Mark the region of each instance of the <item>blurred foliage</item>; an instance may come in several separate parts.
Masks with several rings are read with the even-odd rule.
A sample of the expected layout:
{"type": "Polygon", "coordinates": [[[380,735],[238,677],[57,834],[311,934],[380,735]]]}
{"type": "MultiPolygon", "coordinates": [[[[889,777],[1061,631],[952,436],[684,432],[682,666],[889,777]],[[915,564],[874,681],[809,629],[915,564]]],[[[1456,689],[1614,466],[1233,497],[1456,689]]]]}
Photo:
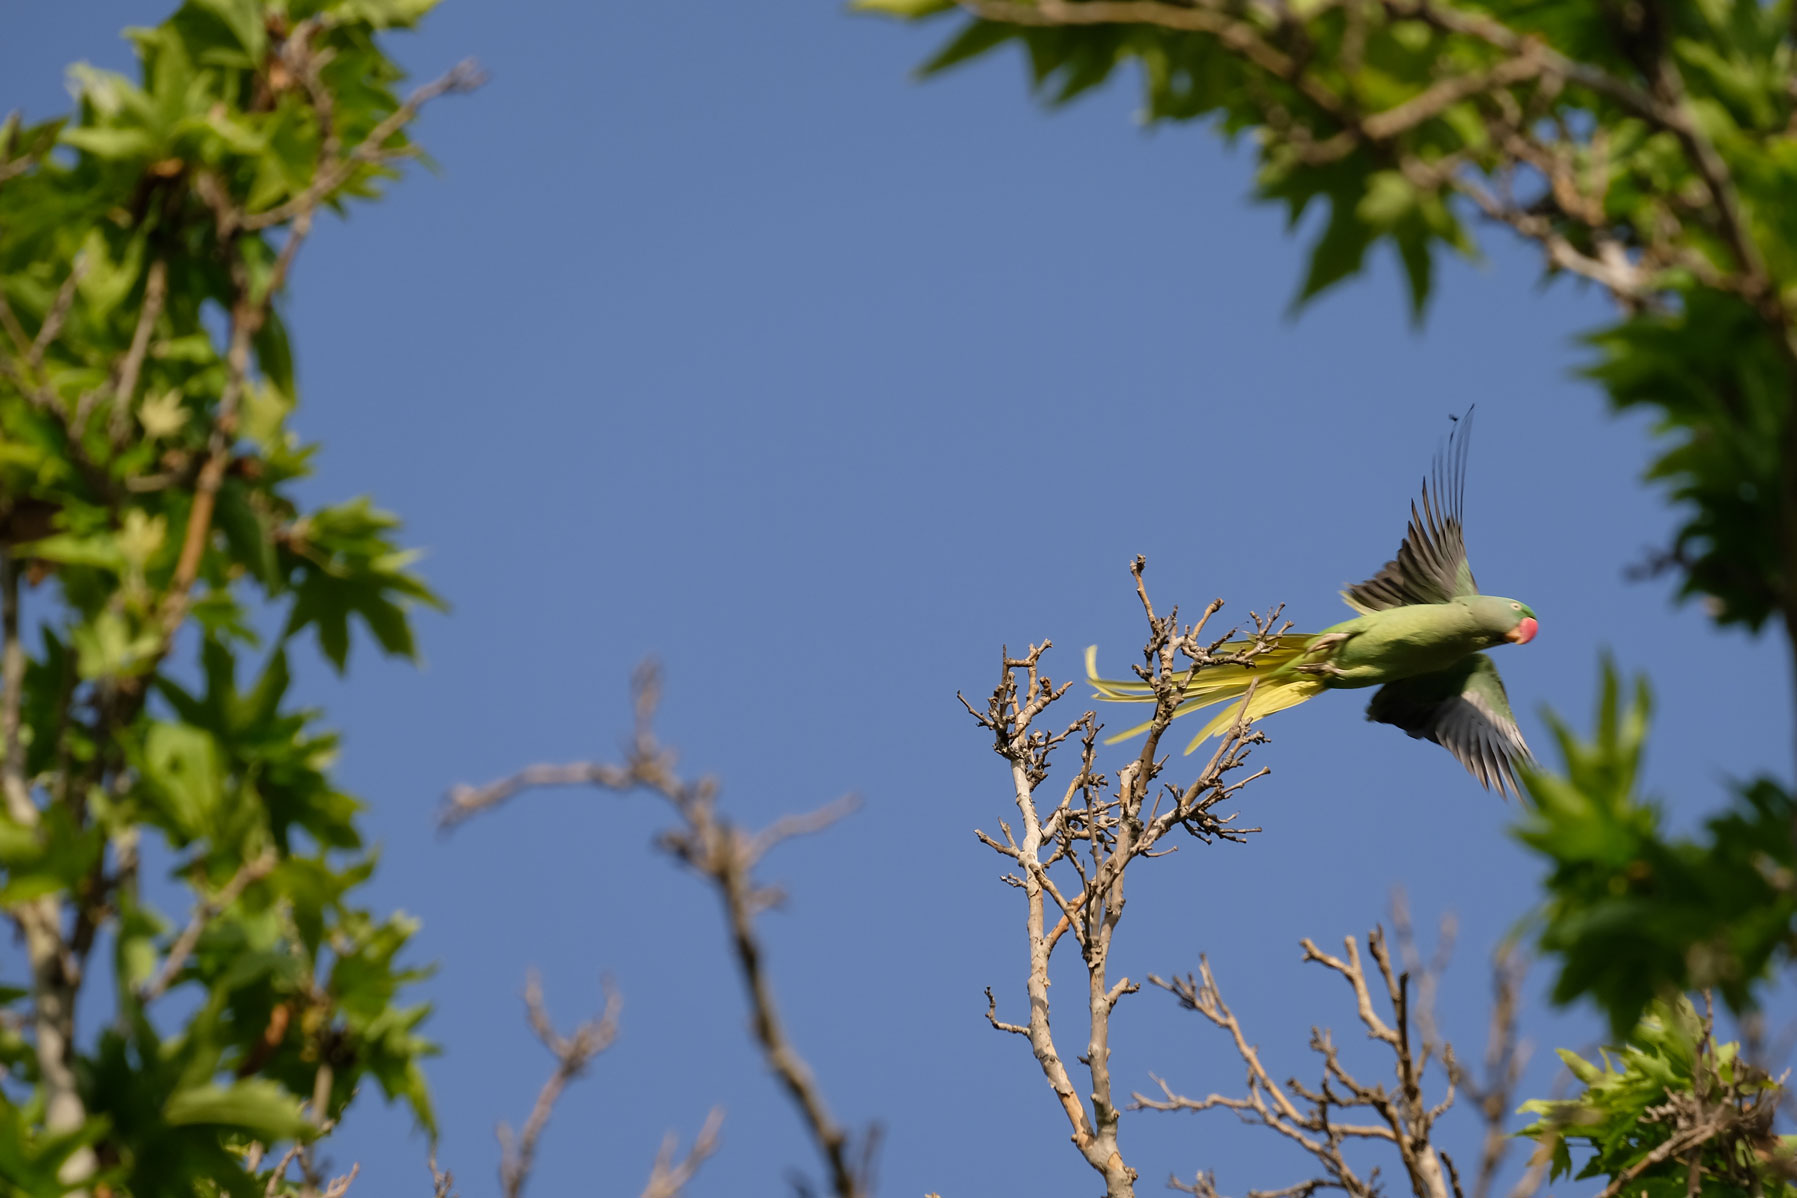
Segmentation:
{"type": "Polygon", "coordinates": [[[315,647],[341,672],[361,630],[385,654],[413,657],[412,610],[438,602],[414,572],[395,520],[361,498],[309,510],[295,495],[315,452],[290,426],[298,395],[288,331],[277,309],[286,268],[319,212],[378,197],[411,147],[394,64],[377,35],[413,24],[435,0],[191,0],[158,27],[130,30],[139,77],[73,66],[74,115],[34,124],[12,116],[0,131],[0,537],[18,677],[7,676],[7,709],[17,711],[0,818],[0,904],[33,946],[30,967],[15,953],[0,971],[0,1194],[282,1194],[302,1184],[272,1175],[285,1149],[324,1134],[370,1084],[434,1127],[421,1061],[434,1050],[418,1029],[428,1009],[407,997],[421,970],[403,963],[414,921],[370,912],[358,897],[376,864],[359,831],[361,804],[331,780],[337,737],[289,695],[289,654],[315,647]],[[65,1060],[43,1057],[44,1020],[77,996],[87,1019],[65,1060]]]}
{"type": "Polygon", "coordinates": [[[1695,988],[1714,988],[1738,1011],[1752,1008],[1756,988],[1797,954],[1797,851],[1791,836],[1797,808],[1788,790],[1767,777],[1736,785],[1723,812],[1710,818],[1697,839],[1667,835],[1659,805],[1637,793],[1651,705],[1646,679],[1637,680],[1633,698],[1624,702],[1615,668],[1605,662],[1595,735],[1584,741],[1557,718],[1549,716],[1565,771],[1530,770],[1524,782],[1534,803],[1516,828],[1516,836],[1549,863],[1538,943],[1558,962],[1553,997],[1564,1004],[1588,996],[1607,1014],[1614,1036],[1625,1036],[1652,1002],[1695,988]]]}
{"type": "Polygon", "coordinates": [[[1770,1132],[1779,1089],[1761,1069],[1741,1059],[1738,1043],[1717,1044],[1710,1026],[1683,997],[1653,1005],[1632,1032],[1626,1045],[1606,1051],[1601,1067],[1563,1049],[1559,1055],[1582,1089],[1575,1099],[1530,1101],[1522,1109],[1538,1118],[1520,1133],[1537,1141],[1539,1157],[1549,1163],[1550,1182],[1573,1173],[1572,1144],[1589,1151],[1575,1178],[1627,1178],[1629,1194],[1660,1198],[1687,1198],[1692,1193],[1752,1195],[1795,1193],[1793,1137],[1776,1137],[1770,1132]]]}

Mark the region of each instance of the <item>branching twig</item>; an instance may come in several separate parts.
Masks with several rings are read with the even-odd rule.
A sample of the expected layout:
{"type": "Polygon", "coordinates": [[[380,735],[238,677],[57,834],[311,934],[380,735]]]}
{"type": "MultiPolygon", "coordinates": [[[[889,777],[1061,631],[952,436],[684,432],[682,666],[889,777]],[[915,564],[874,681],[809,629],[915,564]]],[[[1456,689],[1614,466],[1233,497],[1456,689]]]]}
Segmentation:
{"type": "Polygon", "coordinates": [[[606,1001],[599,1017],[581,1023],[572,1036],[562,1037],[555,1029],[544,1006],[540,981],[533,971],[526,984],[525,999],[528,1019],[534,1032],[555,1059],[555,1069],[543,1085],[520,1134],[515,1139],[508,1125],[501,1123],[498,1132],[501,1148],[500,1179],[503,1198],[520,1198],[534,1164],[538,1143],[555,1105],[566,1085],[584,1072],[594,1058],[611,1045],[617,1036],[621,998],[608,982],[602,983],[606,1001]]]}
{"type": "Polygon", "coordinates": [[[138,997],[140,1002],[147,1004],[164,993],[180,973],[208,923],[237,899],[248,886],[269,874],[278,862],[274,853],[268,852],[242,865],[216,896],[202,901],[196,908],[188,923],[171,947],[163,964],[154,977],[139,988],[138,997]]]}
{"type": "MultiPolygon", "coordinates": [[[[1212,1095],[1200,1100],[1179,1095],[1157,1077],[1162,1096],[1135,1095],[1135,1104],[1146,1109],[1201,1111],[1223,1106],[1247,1121],[1265,1126],[1300,1147],[1318,1163],[1322,1175],[1276,1193],[1307,1194],[1319,1188],[1339,1189],[1357,1198],[1372,1198],[1377,1191],[1376,1174],[1360,1175],[1347,1160],[1343,1147],[1354,1140],[1381,1141],[1396,1148],[1415,1198],[1464,1198],[1453,1162],[1435,1147],[1430,1136],[1438,1119],[1453,1105],[1455,1087],[1462,1079],[1450,1046],[1434,1041],[1432,1012],[1414,1010],[1410,991],[1412,971],[1396,971],[1382,930],[1374,929],[1366,943],[1382,999],[1375,999],[1375,983],[1354,937],[1345,938],[1343,957],[1325,953],[1309,940],[1303,941],[1304,957],[1341,976],[1353,993],[1357,1015],[1368,1036],[1390,1051],[1396,1067],[1396,1089],[1359,1079],[1345,1064],[1329,1032],[1313,1029],[1310,1046],[1322,1058],[1322,1080],[1313,1088],[1294,1080],[1279,1085],[1268,1073],[1234,1013],[1223,1000],[1207,961],[1201,959],[1199,973],[1170,981],[1151,976],[1150,981],[1170,991],[1182,1004],[1229,1033],[1248,1072],[1246,1096],[1212,1095]],[[1446,1095],[1432,1104],[1424,1094],[1424,1073],[1431,1056],[1438,1053],[1449,1076],[1446,1095]],[[1367,1111],[1374,1119],[1365,1123],[1344,1122],[1344,1114],[1367,1111]]],[[[1494,1068],[1504,1078],[1514,1078],[1513,1006],[1495,1019],[1494,1068]]],[[[1433,993],[1432,981],[1418,987],[1425,996],[1433,993]]],[[[1215,1196],[1214,1188],[1182,1189],[1215,1196]]],[[[1211,1186],[1201,1174],[1197,1186],[1211,1186]]]]}
{"type": "Polygon", "coordinates": [[[676,1198],[696,1174],[701,1164],[715,1152],[723,1120],[723,1110],[714,1107],[685,1155],[679,1156],[676,1137],[671,1132],[663,1141],[641,1198],[676,1198]]]}
{"type": "Polygon", "coordinates": [[[426,103],[443,95],[470,92],[485,83],[486,75],[476,62],[467,59],[438,79],[416,90],[390,115],[374,128],[353,151],[321,165],[313,181],[303,192],[278,206],[263,212],[239,216],[238,228],[255,231],[284,223],[313,210],[346,182],[357,167],[390,159],[400,152],[387,145],[401,129],[413,121],[426,103]]]}

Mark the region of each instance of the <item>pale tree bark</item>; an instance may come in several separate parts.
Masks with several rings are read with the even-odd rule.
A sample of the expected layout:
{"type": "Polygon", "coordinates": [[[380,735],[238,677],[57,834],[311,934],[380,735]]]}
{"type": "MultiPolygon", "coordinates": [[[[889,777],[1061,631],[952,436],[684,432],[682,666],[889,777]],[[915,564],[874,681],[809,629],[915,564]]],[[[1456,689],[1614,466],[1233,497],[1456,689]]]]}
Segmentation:
{"type": "Polygon", "coordinates": [[[1001,679],[982,710],[962,700],[1007,763],[1020,830],[1001,820],[1001,839],[976,831],[979,840],[1016,865],[1006,881],[1023,892],[1028,1019],[1023,1025],[1000,1020],[993,990],[987,988],[988,1020],[995,1029],[1024,1037],[1071,1130],[1072,1142],[1086,1163],[1103,1178],[1110,1198],[1133,1195],[1138,1172],[1125,1158],[1119,1139],[1122,1112],[1113,1097],[1109,1022],[1119,1001],[1140,988],[1126,976],[1113,978],[1111,952],[1114,934],[1125,912],[1125,874],[1131,865],[1172,850],[1157,847],[1173,830],[1183,828],[1201,840],[1240,840],[1259,829],[1234,827],[1235,816],[1214,810],[1267,770],[1229,781],[1264,737],[1240,721],[1226,734],[1213,756],[1190,783],[1167,787],[1164,808],[1155,797],[1167,760],[1159,756],[1160,740],[1199,673],[1218,664],[1251,665],[1288,626],[1277,626],[1279,610],[1255,619],[1244,641],[1238,629],[1207,641],[1203,630],[1223,604],[1214,601],[1194,626],[1180,626],[1177,611],[1158,617],[1143,582],[1144,559],[1137,557],[1132,573],[1150,631],[1139,675],[1155,687],[1156,709],[1139,752],[1109,789],[1096,769],[1097,718],[1091,711],[1054,731],[1041,729],[1037,721],[1073,684],[1055,685],[1040,669],[1049,642],[1031,646],[1023,657],[1003,656],[1001,679]],[[1083,1097],[1057,1045],[1049,1005],[1050,959],[1064,936],[1071,936],[1086,967],[1083,1097]],[[1053,750],[1078,735],[1079,765],[1057,799],[1041,797],[1053,750]]]}

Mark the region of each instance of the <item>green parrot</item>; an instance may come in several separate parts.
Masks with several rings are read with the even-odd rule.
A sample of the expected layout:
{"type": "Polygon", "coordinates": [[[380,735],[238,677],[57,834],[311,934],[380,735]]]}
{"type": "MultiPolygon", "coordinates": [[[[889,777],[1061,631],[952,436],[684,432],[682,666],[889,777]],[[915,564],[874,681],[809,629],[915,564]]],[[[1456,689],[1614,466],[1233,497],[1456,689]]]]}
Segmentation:
{"type": "MultiPolygon", "coordinates": [[[[1367,709],[1368,720],[1389,724],[1448,749],[1487,790],[1494,786],[1506,797],[1517,788],[1514,765],[1532,758],[1513,716],[1498,671],[1484,651],[1503,643],[1527,644],[1539,629],[1534,610],[1518,600],[1480,594],[1466,557],[1461,519],[1466,451],[1472,412],[1456,424],[1423,484],[1421,512],[1413,501],[1408,531],[1395,556],[1375,577],[1340,593],[1358,616],[1315,634],[1281,634],[1253,666],[1217,665],[1193,676],[1177,715],[1242,697],[1259,680],[1246,704],[1233,703],[1199,732],[1185,751],[1229,730],[1241,719],[1252,721],[1303,702],[1326,690],[1379,686],[1367,709]]],[[[1145,682],[1108,680],[1097,677],[1095,645],[1087,650],[1086,670],[1099,698],[1120,702],[1154,702],[1152,688],[1145,682]]],[[[1109,739],[1110,744],[1145,731],[1145,723],[1109,739]]],[[[1245,641],[1224,646],[1222,652],[1237,652],[1249,646],[1245,641]]]]}

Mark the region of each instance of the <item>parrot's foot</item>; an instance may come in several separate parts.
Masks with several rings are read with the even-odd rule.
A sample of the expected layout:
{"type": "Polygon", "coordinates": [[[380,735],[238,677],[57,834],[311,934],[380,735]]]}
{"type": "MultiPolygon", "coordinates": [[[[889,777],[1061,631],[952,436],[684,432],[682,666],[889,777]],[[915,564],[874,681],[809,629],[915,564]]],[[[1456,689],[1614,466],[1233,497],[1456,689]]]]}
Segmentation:
{"type": "MultiPolygon", "coordinates": [[[[1309,659],[1332,656],[1334,650],[1350,638],[1348,633],[1333,633],[1317,637],[1305,648],[1303,656],[1309,659]]],[[[1329,662],[1311,660],[1296,663],[1294,668],[1302,674],[1333,678],[1345,676],[1345,671],[1329,662]]]]}

